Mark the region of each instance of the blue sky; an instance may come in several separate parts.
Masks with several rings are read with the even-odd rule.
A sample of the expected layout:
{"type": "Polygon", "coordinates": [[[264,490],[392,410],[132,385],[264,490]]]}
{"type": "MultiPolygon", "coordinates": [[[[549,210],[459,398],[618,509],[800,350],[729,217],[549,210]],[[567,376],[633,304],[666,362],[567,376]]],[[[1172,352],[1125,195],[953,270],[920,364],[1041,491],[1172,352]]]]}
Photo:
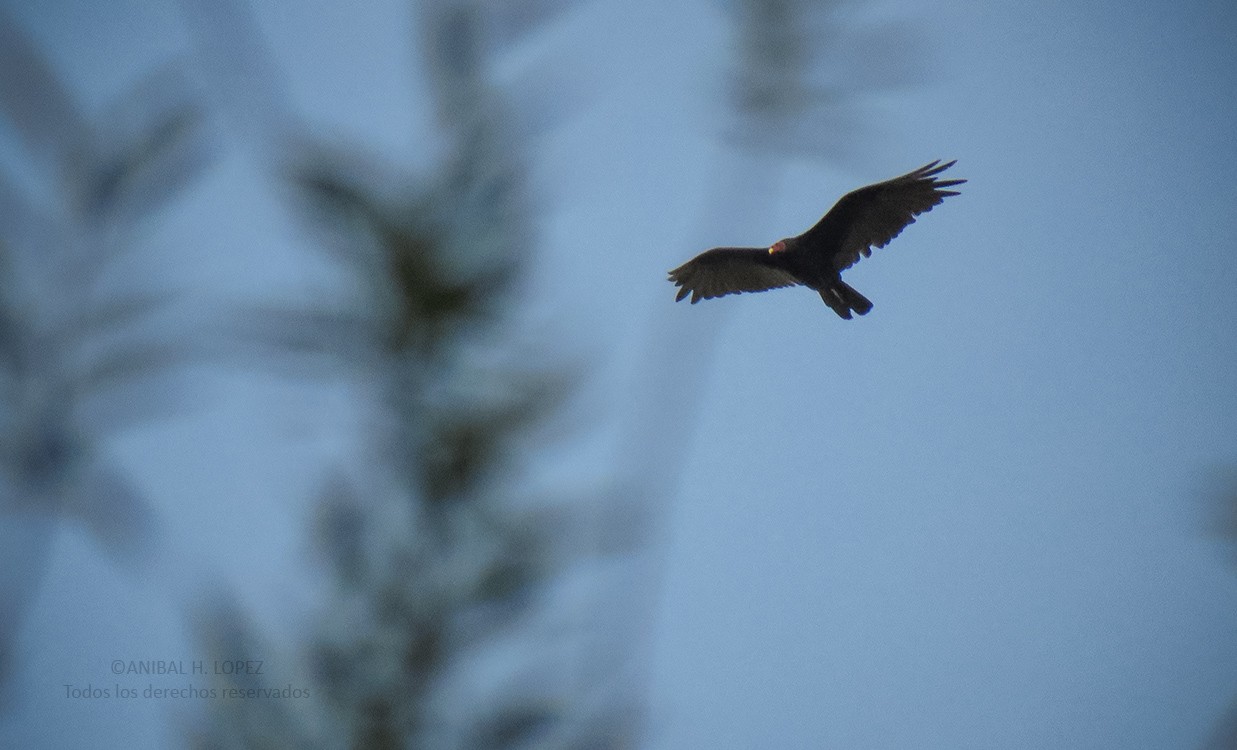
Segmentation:
{"type": "MultiPolygon", "coordinates": [[[[697,395],[684,424],[649,423],[643,454],[682,457],[658,503],[654,579],[636,593],[653,603],[639,648],[654,722],[647,747],[1197,747],[1237,696],[1237,579],[1228,550],[1207,531],[1208,480],[1237,461],[1237,328],[1233,122],[1237,119],[1237,12],[1223,2],[877,3],[856,22],[903,21],[927,55],[916,85],[863,101],[855,143],[844,162],[734,156],[718,137],[730,40],[714,3],[591,3],[557,21],[506,58],[504,72],[524,86],[528,70],[553,70],[580,104],[543,134],[532,156],[543,240],[530,276],[523,328],[550,331],[560,354],[596,363],[574,419],[586,434],[541,467],[544,481],[583,485],[611,471],[655,383],[681,378],[697,395]],[[845,190],[902,173],[936,158],[957,159],[964,190],[847,273],[847,280],[876,303],[866,318],[844,322],[802,289],[676,306],[664,271],[713,244],[764,244],[808,227],[845,190]],[[708,343],[648,360],[649,338],[703,336],[708,343]]],[[[204,377],[207,405],[187,421],[130,432],[114,448],[160,505],[177,562],[139,577],[114,568],[72,527],[58,534],[49,574],[23,633],[16,712],[0,719],[0,745],[58,747],[89,737],[162,747],[176,727],[151,701],[127,711],[65,703],[54,687],[98,675],[115,652],[189,653],[177,610],[204,577],[222,574],[270,628],[297,630],[278,613],[306,610],[319,592],[302,567],[315,465],[357,460],[349,397],[230,372],[204,377]]],[[[324,2],[297,11],[265,2],[256,7],[288,86],[289,105],[321,131],[346,135],[412,166],[428,159],[415,132],[429,121],[410,70],[403,4],[376,3],[364,12],[324,2]]],[[[198,280],[206,298],[302,292],[332,279],[311,261],[258,165],[224,135],[221,158],[199,191],[149,234],[150,248],[183,248],[159,272],[198,280]]],[[[174,10],[82,3],[6,7],[45,45],[88,109],[98,107],[149,64],[184,52],[185,38],[174,10]]],[[[856,45],[858,70],[878,48],[856,45]]],[[[9,140],[6,165],[22,164],[9,140]]]]}

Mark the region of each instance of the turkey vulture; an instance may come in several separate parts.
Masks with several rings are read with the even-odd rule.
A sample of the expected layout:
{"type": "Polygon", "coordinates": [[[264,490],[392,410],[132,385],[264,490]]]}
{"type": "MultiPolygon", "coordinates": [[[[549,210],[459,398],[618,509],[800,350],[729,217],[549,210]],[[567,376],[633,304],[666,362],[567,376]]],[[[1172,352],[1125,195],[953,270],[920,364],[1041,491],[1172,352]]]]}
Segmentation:
{"type": "Polygon", "coordinates": [[[941,164],[938,160],[900,177],[852,191],[840,199],[817,224],[803,234],[778,241],[768,248],[713,248],[668,273],[670,279],[679,287],[676,302],[691,294],[691,303],[729,294],[800,285],[817,290],[825,303],[844,319],[852,319],[851,311],[863,316],[874,306],[867,298],[841,280],[840,273],[871,253],[871,249],[884,247],[919,215],[959,192],[943,189],[962,184],[965,180],[938,180],[937,176],[956,162],[941,164]]]}

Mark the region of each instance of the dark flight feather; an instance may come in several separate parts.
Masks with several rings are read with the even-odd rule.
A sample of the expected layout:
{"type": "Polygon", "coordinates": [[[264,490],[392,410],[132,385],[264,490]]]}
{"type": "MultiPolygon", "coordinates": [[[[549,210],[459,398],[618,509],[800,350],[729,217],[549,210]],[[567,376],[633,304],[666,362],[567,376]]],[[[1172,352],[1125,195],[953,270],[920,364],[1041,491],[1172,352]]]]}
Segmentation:
{"type": "Polygon", "coordinates": [[[962,184],[965,180],[938,180],[935,176],[953,165],[955,161],[942,164],[936,161],[903,176],[855,190],[841,198],[825,216],[801,237],[810,244],[826,241],[831,237],[842,237],[841,246],[833,256],[833,264],[839,272],[851,267],[862,257],[870,257],[872,248],[883,248],[916,220],[916,216],[929,211],[947,197],[961,194],[955,191],[941,189],[962,184]]]}
{"type": "Polygon", "coordinates": [[[701,299],[709,299],[735,293],[764,291],[770,289],[797,285],[802,283],[790,273],[774,264],[768,250],[763,248],[714,248],[703,253],[682,266],[669,272],[670,279],[680,286],[676,301],[681,300],[691,292],[693,305],[701,299]]]}

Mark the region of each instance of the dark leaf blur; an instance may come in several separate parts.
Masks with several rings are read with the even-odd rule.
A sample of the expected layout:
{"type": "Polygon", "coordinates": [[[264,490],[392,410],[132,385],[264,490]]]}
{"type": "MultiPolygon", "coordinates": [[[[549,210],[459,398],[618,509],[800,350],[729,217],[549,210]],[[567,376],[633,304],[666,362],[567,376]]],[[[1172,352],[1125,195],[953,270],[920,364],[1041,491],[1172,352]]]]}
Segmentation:
{"type": "Polygon", "coordinates": [[[0,671],[13,667],[13,639],[45,572],[54,531],[62,521],[79,524],[107,558],[131,572],[138,572],[157,541],[159,520],[150,502],[114,456],[109,441],[123,430],[171,416],[183,405],[175,395],[179,367],[201,355],[193,340],[178,334],[177,325],[182,313],[152,280],[132,274],[126,261],[162,210],[200,176],[210,156],[201,111],[189,87],[169,68],[125,95],[99,117],[86,117],[45,56],[13,20],[0,13],[0,115],[17,138],[32,173],[21,180],[0,172],[0,429],[0,574],[5,604],[0,620],[0,671]],[[133,399],[138,388],[151,397],[133,399]]]}
{"type": "MultiPolygon", "coordinates": [[[[272,161],[325,255],[353,280],[353,295],[243,311],[228,327],[256,364],[295,378],[353,376],[373,386],[384,417],[373,422],[369,474],[389,478],[382,486],[337,474],[324,486],[312,537],[335,590],[310,643],[289,647],[306,666],[299,678],[313,693],[315,721],[298,714],[263,715],[264,706],[243,702],[223,704],[194,733],[199,747],[253,746],[273,737],[302,738],[307,746],[328,747],[611,747],[629,744],[637,714],[598,706],[607,673],[587,666],[595,657],[573,655],[570,642],[553,634],[570,624],[573,610],[547,606],[584,545],[573,544],[601,496],[542,501],[518,482],[524,457],[539,450],[540,429],[574,387],[576,369],[512,333],[513,287],[536,247],[526,168],[527,130],[514,124],[522,114],[492,82],[495,55],[567,8],[569,3],[514,3],[495,6],[458,2],[424,3],[416,19],[424,66],[436,102],[443,157],[429,174],[404,174],[355,146],[298,135],[272,161]]],[[[228,603],[201,621],[212,656],[231,659],[263,637],[228,603]]],[[[235,39],[213,38],[216,44],[245,46],[237,58],[262,59],[240,13],[224,24],[215,8],[209,29],[236,28],[235,39]]],[[[280,122],[280,132],[300,132],[294,122],[280,122]]]]}
{"type": "Polygon", "coordinates": [[[853,0],[736,0],[724,4],[732,16],[739,55],[731,81],[731,92],[736,114],[727,133],[738,146],[769,155],[789,155],[847,161],[862,150],[878,121],[866,113],[867,104],[878,94],[924,81],[925,60],[918,36],[902,23],[864,17],[872,4],[853,0]]]}
{"type": "MultiPolygon", "coordinates": [[[[1206,476],[1202,494],[1205,504],[1205,530],[1224,546],[1237,573],[1237,465],[1215,466],[1206,476]]],[[[1227,750],[1237,747],[1237,697],[1234,697],[1229,707],[1215,724],[1201,750],[1227,750]]]]}

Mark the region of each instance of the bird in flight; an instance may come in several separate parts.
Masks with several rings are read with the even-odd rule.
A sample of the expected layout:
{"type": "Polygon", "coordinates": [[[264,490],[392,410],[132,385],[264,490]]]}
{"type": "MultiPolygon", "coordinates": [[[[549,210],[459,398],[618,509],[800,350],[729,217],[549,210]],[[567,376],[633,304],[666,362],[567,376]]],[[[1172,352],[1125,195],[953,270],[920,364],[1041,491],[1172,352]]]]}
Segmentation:
{"type": "Polygon", "coordinates": [[[669,279],[679,287],[676,302],[691,294],[691,303],[735,293],[762,291],[775,288],[803,285],[818,291],[823,301],[843,319],[852,319],[851,311],[863,316],[874,307],[869,300],[841,279],[841,272],[856,264],[861,256],[869,258],[872,248],[882,248],[900,234],[918,215],[929,211],[947,197],[960,194],[948,188],[967,182],[962,179],[942,180],[937,177],[956,162],[941,163],[937,160],[905,175],[852,191],[840,199],[812,228],[797,236],[783,239],[766,248],[715,248],[704,252],[669,273],[669,279]]]}

